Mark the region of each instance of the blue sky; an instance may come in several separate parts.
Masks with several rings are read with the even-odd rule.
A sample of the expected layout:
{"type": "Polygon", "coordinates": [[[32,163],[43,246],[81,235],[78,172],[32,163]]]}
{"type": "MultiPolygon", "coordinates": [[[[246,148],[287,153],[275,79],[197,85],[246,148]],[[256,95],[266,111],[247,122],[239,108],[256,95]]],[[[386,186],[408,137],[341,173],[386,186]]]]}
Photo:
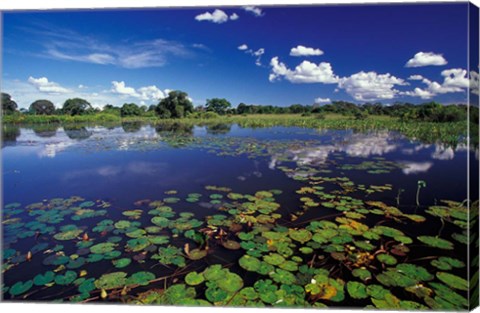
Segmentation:
{"type": "Polygon", "coordinates": [[[467,47],[467,3],[429,5],[353,5],[302,7],[214,7],[191,9],[112,10],[3,12],[3,55],[2,90],[12,95],[20,107],[27,107],[36,99],[49,99],[59,106],[69,97],[83,97],[99,108],[108,103],[116,105],[131,102],[148,105],[157,103],[170,90],[178,89],[188,92],[195,105],[203,105],[207,99],[217,97],[226,98],[235,106],[239,103],[287,106],[296,103],[309,104],[343,100],[360,103],[377,101],[387,104],[397,101],[420,103],[433,100],[445,103],[466,102],[468,82],[467,47]]]}

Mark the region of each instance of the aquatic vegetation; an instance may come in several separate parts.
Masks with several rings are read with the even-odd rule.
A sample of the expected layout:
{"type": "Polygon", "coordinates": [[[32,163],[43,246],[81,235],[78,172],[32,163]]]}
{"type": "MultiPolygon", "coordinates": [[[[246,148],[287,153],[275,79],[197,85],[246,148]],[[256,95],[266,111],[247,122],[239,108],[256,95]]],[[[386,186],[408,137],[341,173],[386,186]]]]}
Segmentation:
{"type": "MultiPolygon", "coordinates": [[[[4,205],[2,224],[4,241],[2,272],[4,276],[3,296],[7,300],[27,299],[81,302],[106,301],[142,304],[305,307],[351,306],[385,309],[466,309],[468,305],[467,259],[463,252],[469,242],[468,232],[470,219],[467,203],[445,200],[428,206],[423,193],[420,207],[419,191],[426,186],[420,180],[416,186],[399,186],[385,174],[400,174],[405,165],[400,161],[392,161],[375,154],[366,157],[357,151],[328,144],[327,155],[319,146],[319,136],[305,140],[289,139],[264,140],[252,137],[193,136],[191,127],[164,125],[156,128],[161,138],[142,141],[136,138],[130,147],[147,150],[154,148],[194,149],[220,157],[240,157],[268,163],[270,174],[285,177],[292,185],[276,184],[255,188],[247,182],[237,187],[203,178],[204,189],[197,186],[188,191],[164,185],[155,198],[138,200],[127,206],[118,207],[114,201],[76,197],[48,199],[29,204],[14,202],[4,205]],[[26,270],[29,265],[42,265],[40,271],[34,272],[26,270]],[[397,191],[404,189],[401,205],[397,191]],[[375,177],[375,183],[358,177],[375,177]],[[420,210],[415,211],[415,198],[420,210]],[[403,196],[412,195],[408,202],[403,196]]],[[[118,149],[120,144],[98,140],[95,149],[118,149]]],[[[375,129],[384,125],[372,126],[364,121],[355,121],[360,129],[375,129]]],[[[305,127],[324,127],[307,119],[305,127]]],[[[94,149],[88,138],[82,145],[94,149]]],[[[327,122],[342,129],[342,123],[327,122]]],[[[265,125],[276,125],[272,119],[265,125]]],[[[287,124],[299,122],[287,119],[287,124]]]]}

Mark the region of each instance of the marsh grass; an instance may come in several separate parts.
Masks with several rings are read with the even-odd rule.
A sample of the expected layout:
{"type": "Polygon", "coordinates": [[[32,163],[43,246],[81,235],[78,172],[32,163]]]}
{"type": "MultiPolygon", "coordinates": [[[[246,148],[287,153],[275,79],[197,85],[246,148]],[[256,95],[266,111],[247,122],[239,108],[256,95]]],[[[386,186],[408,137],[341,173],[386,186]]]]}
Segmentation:
{"type": "MultiPolygon", "coordinates": [[[[384,130],[398,131],[411,139],[429,143],[438,142],[455,146],[460,143],[467,143],[467,121],[442,123],[411,121],[403,121],[395,117],[371,115],[364,119],[356,119],[351,116],[345,116],[336,114],[303,116],[299,114],[267,114],[235,115],[215,116],[211,118],[197,118],[193,117],[178,119],[162,119],[155,117],[132,117],[124,118],[111,114],[100,114],[76,116],[57,115],[47,116],[23,115],[7,115],[2,118],[4,124],[70,124],[75,123],[98,124],[115,124],[133,122],[139,122],[156,125],[169,125],[176,124],[205,126],[219,124],[237,124],[242,127],[257,128],[279,126],[290,126],[320,129],[335,129],[339,130],[350,129],[357,131],[384,130]]],[[[472,136],[471,144],[478,147],[478,136],[472,136]]],[[[471,124],[470,133],[478,132],[478,125],[471,124]]]]}

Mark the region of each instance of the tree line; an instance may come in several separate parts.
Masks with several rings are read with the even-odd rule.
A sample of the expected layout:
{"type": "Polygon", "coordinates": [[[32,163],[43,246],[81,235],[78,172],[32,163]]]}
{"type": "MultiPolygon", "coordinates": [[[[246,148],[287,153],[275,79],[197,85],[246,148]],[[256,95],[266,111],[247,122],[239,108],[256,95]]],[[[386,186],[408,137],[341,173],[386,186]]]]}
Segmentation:
{"type": "MultiPolygon", "coordinates": [[[[363,119],[371,115],[380,115],[396,117],[405,120],[414,120],[434,122],[453,122],[465,120],[468,114],[467,105],[444,105],[434,102],[417,104],[398,102],[391,105],[384,105],[380,103],[372,103],[356,104],[345,101],[333,101],[327,104],[321,105],[316,104],[310,105],[295,104],[283,107],[279,106],[246,104],[241,102],[235,109],[225,98],[216,98],[208,99],[205,105],[194,107],[187,93],[182,91],[171,91],[166,98],[160,100],[158,104],[148,106],[140,106],[134,103],[126,103],[119,107],[108,104],[101,109],[95,108],[85,99],[77,98],[67,99],[59,109],[49,100],[38,100],[32,103],[28,109],[18,109],[17,105],[7,93],[1,93],[2,110],[3,114],[60,115],[84,115],[101,113],[127,117],[137,116],[158,117],[163,119],[191,117],[212,118],[221,115],[275,114],[301,114],[305,116],[314,115],[318,118],[322,118],[327,114],[337,114],[354,117],[356,119],[363,119]]],[[[470,114],[471,119],[478,124],[478,108],[472,106],[470,114]]]]}

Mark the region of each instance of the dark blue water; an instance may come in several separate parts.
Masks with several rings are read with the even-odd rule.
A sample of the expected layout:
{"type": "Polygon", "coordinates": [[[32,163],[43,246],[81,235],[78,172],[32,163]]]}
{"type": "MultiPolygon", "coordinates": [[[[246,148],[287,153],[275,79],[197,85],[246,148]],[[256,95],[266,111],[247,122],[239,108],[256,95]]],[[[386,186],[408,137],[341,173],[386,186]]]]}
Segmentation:
{"type": "MultiPolygon", "coordinates": [[[[76,195],[89,199],[101,199],[111,201],[120,206],[128,206],[138,199],[157,199],[164,191],[173,189],[187,192],[199,192],[208,184],[233,187],[237,192],[251,192],[261,189],[284,189],[291,185],[291,191],[296,188],[295,183],[272,165],[278,156],[277,150],[270,155],[243,154],[236,156],[224,156],[208,152],[212,145],[222,150],[226,145],[234,146],[243,140],[253,139],[260,143],[280,146],[280,152],[291,155],[298,154],[298,165],[326,164],[338,175],[346,174],[357,183],[377,185],[388,183],[394,185],[393,190],[406,189],[402,196],[406,203],[413,203],[418,180],[425,180],[428,186],[421,191],[422,202],[428,204],[443,199],[462,201],[466,199],[467,181],[467,154],[475,161],[475,153],[462,146],[454,148],[439,144],[425,144],[409,141],[400,135],[389,132],[362,134],[349,131],[318,131],[310,129],[275,127],[254,129],[242,128],[234,125],[224,133],[210,135],[204,127],[194,127],[187,139],[202,139],[179,147],[165,143],[165,139],[176,132],[170,132],[166,135],[150,126],[143,126],[134,132],[127,132],[122,128],[87,127],[74,133],[59,128],[53,133],[20,128],[15,138],[5,138],[3,150],[3,190],[5,203],[18,202],[25,204],[52,198],[76,195]],[[341,171],[338,165],[359,163],[379,157],[400,164],[404,168],[391,170],[388,174],[368,175],[359,170],[341,171]],[[297,146],[289,151],[288,144],[295,141],[300,142],[302,149],[297,146]],[[234,143],[224,144],[230,138],[236,139],[234,143]]],[[[383,194],[386,198],[392,194],[383,194]]]]}
{"type": "MultiPolygon", "coordinates": [[[[297,175],[308,175],[309,169],[324,171],[326,177],[347,177],[357,185],[391,186],[391,190],[369,194],[359,190],[348,194],[355,198],[378,201],[397,206],[406,213],[421,213],[428,206],[436,204],[441,200],[464,201],[467,197],[467,158],[471,159],[471,171],[478,172],[478,152],[463,145],[452,147],[439,143],[423,143],[410,140],[395,132],[381,131],[363,133],[350,130],[317,130],[292,127],[244,128],[234,125],[219,125],[207,127],[125,125],[112,127],[96,126],[55,127],[39,129],[7,126],[3,134],[2,150],[3,204],[17,202],[25,206],[48,199],[78,196],[93,201],[100,200],[109,202],[108,218],[115,220],[125,219],[121,211],[139,208],[133,203],[141,199],[162,200],[169,189],[177,191],[176,197],[184,199],[191,193],[205,194],[205,187],[210,185],[228,187],[235,193],[252,194],[260,190],[278,189],[284,192],[275,199],[282,206],[278,211],[283,217],[278,223],[292,227],[296,227],[286,217],[297,212],[301,206],[297,191],[306,184],[293,178],[297,175]],[[416,205],[418,181],[425,181],[427,185],[418,192],[420,206],[416,205]]],[[[4,275],[4,281],[8,287],[16,282],[29,280],[37,273],[45,272],[46,267],[37,258],[30,262],[22,262],[4,275]]],[[[430,219],[420,227],[405,224],[397,226],[409,236],[424,234],[437,234],[441,225],[439,220],[430,219]]],[[[197,218],[219,213],[214,208],[196,203],[182,202],[175,210],[193,212],[197,218]]],[[[298,219],[298,223],[339,213],[333,209],[308,210],[298,219]]],[[[125,270],[135,272],[140,269],[154,271],[157,277],[161,277],[166,269],[155,265],[135,263],[125,270]]],[[[104,261],[101,266],[95,264],[87,265],[88,273],[96,277],[112,270],[111,262],[104,261]]],[[[36,243],[35,237],[15,242],[12,246],[23,255],[36,243]]],[[[236,252],[220,253],[210,256],[235,263],[239,256],[236,252]]],[[[34,294],[30,299],[56,299],[48,290],[34,294]]],[[[104,217],[81,220],[80,225],[91,228],[104,217]]],[[[472,181],[471,191],[471,199],[478,199],[478,181],[472,181]]],[[[467,251],[458,247],[448,255],[464,258],[467,251]]],[[[66,255],[76,253],[77,248],[65,244],[66,255]]],[[[422,246],[423,251],[414,252],[412,257],[419,257],[430,251],[422,246]]],[[[151,217],[144,215],[141,221],[147,225],[151,217]]],[[[32,219],[24,212],[18,216],[27,220],[32,219]]],[[[42,236],[41,241],[52,242],[51,238],[42,236]]],[[[69,220],[58,225],[75,223],[69,220]]],[[[52,290],[63,292],[61,287],[52,290]]],[[[448,224],[443,233],[449,232],[448,224]]]]}

